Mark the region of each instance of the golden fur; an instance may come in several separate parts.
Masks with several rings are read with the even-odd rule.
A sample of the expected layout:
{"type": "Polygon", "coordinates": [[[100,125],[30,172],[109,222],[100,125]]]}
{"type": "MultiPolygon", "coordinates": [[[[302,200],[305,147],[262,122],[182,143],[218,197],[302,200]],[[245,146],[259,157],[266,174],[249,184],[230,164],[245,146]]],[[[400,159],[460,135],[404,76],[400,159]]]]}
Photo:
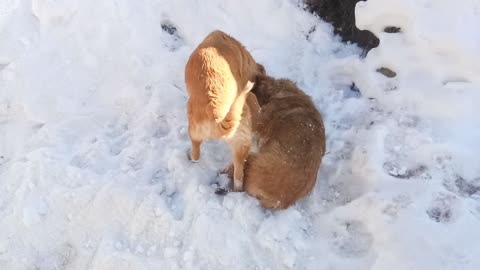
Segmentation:
{"type": "MultiPolygon", "coordinates": [[[[250,153],[245,166],[245,191],[251,195],[257,197],[264,208],[281,209],[287,208],[310,192],[315,185],[318,171],[325,152],[325,131],[322,118],[311,99],[290,80],[276,79],[266,76],[259,76],[252,91],[255,95],[261,108],[260,114],[254,115],[255,119],[254,133],[258,146],[258,151],[250,153]]],[[[226,172],[232,177],[231,167],[226,172]]],[[[252,107],[256,107],[248,102],[247,104],[252,107]]]]}
{"type": "Polygon", "coordinates": [[[200,147],[202,142],[209,139],[224,139],[232,147],[233,157],[235,190],[239,191],[243,189],[244,164],[251,145],[251,118],[248,106],[244,106],[245,101],[254,84],[257,74],[264,72],[263,66],[257,64],[248,51],[238,41],[221,31],[217,30],[209,34],[197,48],[193,51],[185,67],[185,80],[189,97],[187,105],[189,127],[189,131],[192,147],[189,158],[193,161],[198,161],[200,157],[200,147]]]}

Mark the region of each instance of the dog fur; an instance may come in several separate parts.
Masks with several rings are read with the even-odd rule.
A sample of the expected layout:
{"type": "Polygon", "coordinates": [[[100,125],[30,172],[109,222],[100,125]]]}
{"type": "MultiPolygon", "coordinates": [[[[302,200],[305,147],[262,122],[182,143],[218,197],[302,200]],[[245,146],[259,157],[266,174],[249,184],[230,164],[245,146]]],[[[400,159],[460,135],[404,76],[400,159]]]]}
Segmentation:
{"type": "MultiPolygon", "coordinates": [[[[325,143],[325,130],[322,118],[311,99],[290,80],[273,78],[268,76],[259,76],[252,91],[256,96],[262,112],[257,114],[254,127],[254,133],[258,146],[258,151],[250,153],[245,166],[245,191],[259,199],[262,207],[274,209],[286,209],[311,191],[315,185],[318,171],[326,150],[325,143]]],[[[227,173],[231,176],[231,169],[227,173]]]]}
{"type": "Polygon", "coordinates": [[[185,78],[187,90],[189,97],[187,105],[189,128],[189,134],[192,145],[189,159],[195,162],[200,159],[200,147],[203,141],[210,139],[223,139],[230,145],[233,154],[234,176],[234,187],[237,192],[243,190],[244,164],[251,146],[251,113],[248,106],[243,106],[255,82],[257,75],[265,72],[263,66],[257,64],[246,48],[233,38],[218,30],[210,33],[192,53],[185,67],[185,78]]]}

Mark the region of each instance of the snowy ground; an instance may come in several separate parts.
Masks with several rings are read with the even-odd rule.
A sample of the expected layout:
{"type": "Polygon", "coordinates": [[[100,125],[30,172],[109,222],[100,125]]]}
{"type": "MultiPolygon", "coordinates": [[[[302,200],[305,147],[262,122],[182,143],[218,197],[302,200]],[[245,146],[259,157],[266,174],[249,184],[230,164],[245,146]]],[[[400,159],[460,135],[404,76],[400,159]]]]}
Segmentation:
{"type": "Polygon", "coordinates": [[[96,1],[92,0],[1,0],[0,10],[0,269],[327,269],[480,269],[480,162],[476,159],[480,148],[480,106],[480,56],[480,3],[475,0],[371,0],[359,3],[356,10],[359,28],[372,30],[380,39],[382,44],[361,60],[359,48],[342,44],[332,35],[330,26],[305,12],[292,0],[235,1],[147,0],[96,1]],[[224,30],[240,40],[273,76],[290,78],[311,95],[324,116],[328,139],[326,155],[313,193],[286,211],[272,212],[261,209],[256,200],[242,193],[232,193],[222,197],[213,194],[216,171],[228,163],[230,155],[226,146],[219,142],[205,143],[201,162],[193,165],[184,158],[189,145],[186,129],[186,96],[183,74],[187,57],[204,36],[214,29],[224,30]],[[375,71],[382,66],[397,72],[397,77],[388,78],[375,71]],[[382,33],[385,26],[400,26],[401,34],[382,33]],[[352,80],[361,92],[350,90],[352,80]]]}

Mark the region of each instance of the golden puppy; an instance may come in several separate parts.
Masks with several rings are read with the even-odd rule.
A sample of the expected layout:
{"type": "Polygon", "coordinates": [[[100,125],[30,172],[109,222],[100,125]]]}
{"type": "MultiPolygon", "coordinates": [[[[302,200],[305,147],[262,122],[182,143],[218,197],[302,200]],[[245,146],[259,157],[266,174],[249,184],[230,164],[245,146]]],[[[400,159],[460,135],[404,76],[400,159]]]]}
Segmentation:
{"type": "MultiPolygon", "coordinates": [[[[315,185],[318,171],[325,152],[325,131],[322,118],[311,99],[291,81],[283,79],[276,79],[266,76],[259,76],[251,93],[255,94],[262,111],[256,116],[254,130],[258,150],[250,153],[245,166],[245,189],[247,193],[258,198],[263,208],[283,209],[287,208],[311,191],[315,185]]],[[[232,178],[232,171],[231,167],[224,171],[232,178]]],[[[222,194],[223,190],[219,189],[216,194],[222,194]]]]}
{"type": "Polygon", "coordinates": [[[209,139],[223,139],[230,145],[233,153],[234,179],[234,188],[237,192],[243,189],[244,164],[251,145],[251,124],[249,108],[244,104],[258,74],[264,72],[263,66],[257,64],[248,51],[235,39],[220,31],[213,31],[203,41],[192,53],[185,67],[185,79],[189,99],[187,105],[189,128],[189,134],[192,146],[189,158],[196,163],[200,157],[200,147],[202,142],[209,139]]]}

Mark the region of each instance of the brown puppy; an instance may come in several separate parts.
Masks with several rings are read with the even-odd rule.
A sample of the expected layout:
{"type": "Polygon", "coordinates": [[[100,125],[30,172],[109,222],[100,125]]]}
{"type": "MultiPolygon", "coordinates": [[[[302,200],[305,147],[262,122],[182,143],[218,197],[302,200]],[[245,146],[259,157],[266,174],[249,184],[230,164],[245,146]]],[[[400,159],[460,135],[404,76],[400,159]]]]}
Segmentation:
{"type": "MultiPolygon", "coordinates": [[[[254,133],[257,141],[258,151],[252,151],[247,160],[245,171],[245,189],[247,193],[258,198],[263,208],[283,209],[287,208],[311,191],[315,185],[318,171],[325,152],[325,131],[322,118],[311,99],[290,80],[276,79],[266,76],[259,76],[252,91],[256,95],[262,111],[258,116],[254,129],[254,133]]],[[[227,173],[231,176],[231,168],[227,173]]]]}
{"type": "Polygon", "coordinates": [[[233,154],[234,176],[234,188],[238,191],[243,189],[244,164],[251,145],[251,124],[249,108],[244,104],[249,92],[252,88],[257,75],[264,72],[263,66],[257,64],[248,51],[236,40],[221,31],[213,31],[203,41],[192,53],[185,67],[185,79],[189,98],[187,106],[189,126],[189,131],[192,147],[189,158],[196,163],[200,157],[200,147],[202,142],[209,139],[224,139],[231,146],[233,154]]]}

